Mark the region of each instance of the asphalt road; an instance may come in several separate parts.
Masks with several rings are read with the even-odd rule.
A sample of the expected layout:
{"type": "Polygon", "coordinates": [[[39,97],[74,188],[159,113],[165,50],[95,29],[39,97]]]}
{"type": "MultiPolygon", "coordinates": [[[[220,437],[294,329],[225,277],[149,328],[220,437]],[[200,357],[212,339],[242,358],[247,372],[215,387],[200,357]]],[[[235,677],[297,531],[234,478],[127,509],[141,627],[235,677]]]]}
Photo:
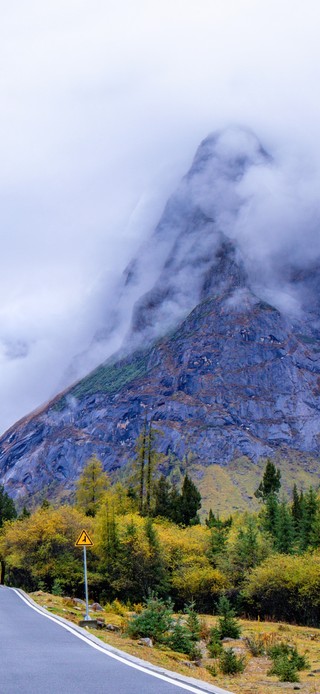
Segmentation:
{"type": "Polygon", "coordinates": [[[0,694],[178,694],[187,691],[201,694],[208,689],[181,682],[177,683],[151,673],[148,669],[126,660],[125,655],[120,653],[116,658],[109,652],[89,639],[82,630],[78,632],[31,607],[13,590],[0,585],[0,694]]]}

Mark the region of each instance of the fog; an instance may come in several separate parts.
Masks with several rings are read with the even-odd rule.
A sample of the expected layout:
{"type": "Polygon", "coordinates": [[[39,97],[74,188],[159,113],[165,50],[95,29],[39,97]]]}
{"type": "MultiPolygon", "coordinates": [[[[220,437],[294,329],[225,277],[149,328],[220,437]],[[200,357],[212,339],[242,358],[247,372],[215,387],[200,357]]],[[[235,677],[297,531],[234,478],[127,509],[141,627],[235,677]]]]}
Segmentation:
{"type": "Polygon", "coordinates": [[[273,286],[274,269],[285,255],[305,264],[319,254],[318,201],[320,159],[318,83],[320,70],[318,28],[320,9],[316,0],[268,0],[204,0],[197,2],[98,1],[70,0],[48,2],[13,0],[9,5],[1,2],[0,145],[1,156],[0,179],[2,250],[0,258],[0,382],[2,397],[0,431],[33,409],[118,348],[129,324],[132,304],[152,283],[156,267],[149,247],[150,272],[121,307],[120,327],[107,347],[105,340],[91,348],[94,335],[106,335],[111,323],[122,271],[153,232],[167,199],[189,167],[200,141],[214,130],[238,123],[252,130],[272,157],[272,166],[252,167],[238,187],[237,194],[246,202],[229,234],[238,240],[249,267],[263,266],[270,292],[273,286]]]}

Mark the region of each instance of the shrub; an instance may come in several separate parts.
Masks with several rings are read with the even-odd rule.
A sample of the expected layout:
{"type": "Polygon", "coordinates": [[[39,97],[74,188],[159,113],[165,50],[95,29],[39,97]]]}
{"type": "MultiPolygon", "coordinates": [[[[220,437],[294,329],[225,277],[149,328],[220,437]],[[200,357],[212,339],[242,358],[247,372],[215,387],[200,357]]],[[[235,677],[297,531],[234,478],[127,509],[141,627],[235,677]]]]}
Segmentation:
{"type": "Polygon", "coordinates": [[[268,656],[272,658],[274,660],[279,657],[281,657],[284,655],[288,655],[290,652],[290,647],[288,643],[281,641],[282,642],[277,642],[272,644],[267,648],[267,652],[268,656]]]}
{"type": "Polygon", "coordinates": [[[274,555],[252,570],[246,580],[242,595],[247,613],[252,616],[269,617],[278,621],[292,622],[314,626],[318,626],[320,619],[320,553],[305,554],[301,556],[292,555],[274,555]]]}
{"type": "Polygon", "coordinates": [[[190,655],[192,653],[193,645],[192,637],[188,628],[184,625],[183,625],[179,619],[175,624],[169,636],[167,637],[166,642],[170,648],[176,651],[190,655]]]}
{"type": "Polygon", "coordinates": [[[285,642],[281,642],[272,645],[267,651],[269,656],[273,659],[273,664],[268,674],[273,675],[277,675],[282,682],[299,682],[298,673],[299,670],[307,669],[309,665],[306,655],[302,655],[298,653],[296,646],[293,646],[285,642]]]}
{"type": "Polygon", "coordinates": [[[180,619],[175,623],[166,641],[167,644],[174,650],[187,654],[194,659],[200,658],[202,654],[196,643],[199,640],[201,627],[198,615],[194,608],[194,602],[184,608],[187,615],[186,623],[182,623],[180,619]]]}
{"type": "Polygon", "coordinates": [[[210,657],[215,658],[221,655],[223,648],[221,641],[211,641],[213,642],[209,642],[208,646],[207,646],[210,657]]]}
{"type": "MultiPolygon", "coordinates": [[[[107,613],[108,612],[124,617],[126,616],[129,610],[129,606],[125,606],[117,599],[116,599],[111,602],[104,602],[103,600],[104,609],[107,613]]],[[[136,613],[139,610],[135,610],[136,613]]]]}
{"type": "Polygon", "coordinates": [[[143,605],[140,603],[134,603],[133,606],[133,610],[136,614],[140,614],[143,610],[143,605]]]}
{"type": "Polygon", "coordinates": [[[52,586],[51,593],[56,596],[61,596],[63,593],[63,588],[62,583],[59,579],[55,579],[52,586]]]}
{"type": "Polygon", "coordinates": [[[245,640],[246,645],[252,656],[257,657],[262,656],[266,654],[266,644],[263,635],[258,635],[256,636],[246,637],[245,640]]]}
{"type": "Polygon", "coordinates": [[[201,627],[200,621],[197,613],[194,608],[196,604],[193,602],[186,606],[185,611],[187,615],[187,619],[186,623],[192,639],[194,641],[198,641],[200,637],[201,627]]]}
{"type": "Polygon", "coordinates": [[[236,621],[235,616],[235,612],[231,606],[229,601],[226,597],[222,596],[219,601],[217,606],[220,617],[218,621],[218,628],[220,636],[220,640],[227,637],[236,639],[240,637],[241,632],[241,628],[240,624],[236,621]]]}
{"type": "Polygon", "coordinates": [[[308,669],[310,668],[310,664],[305,653],[304,655],[298,654],[298,653],[296,648],[294,648],[291,654],[291,657],[292,661],[296,667],[298,671],[308,669]]]}
{"type": "Polygon", "coordinates": [[[165,641],[165,636],[172,626],[173,621],[172,616],[172,604],[170,601],[166,602],[160,598],[152,596],[146,601],[146,605],[141,613],[130,618],[128,622],[127,629],[128,635],[134,638],[141,637],[149,637],[159,642],[165,641]]]}
{"type": "Polygon", "coordinates": [[[191,660],[201,660],[203,655],[201,649],[198,645],[193,642],[191,651],[189,655],[191,660]]]}
{"type": "Polygon", "coordinates": [[[112,610],[114,613],[120,616],[126,616],[128,610],[117,598],[113,600],[111,604],[112,610]]]}
{"type": "Polygon", "coordinates": [[[290,661],[297,670],[301,670],[308,669],[310,666],[307,658],[305,654],[302,655],[298,653],[297,647],[284,642],[281,642],[272,646],[267,650],[268,654],[275,662],[280,659],[285,657],[290,661]]]}
{"type": "Polygon", "coordinates": [[[237,657],[232,648],[223,650],[221,654],[219,660],[219,665],[220,669],[223,674],[235,674],[243,672],[245,668],[245,660],[244,656],[237,657]]]}
{"type": "Polygon", "coordinates": [[[268,675],[277,675],[281,682],[299,682],[298,671],[291,659],[285,654],[275,659],[272,668],[268,671],[268,675]]]}
{"type": "Polygon", "coordinates": [[[201,617],[200,624],[200,632],[199,637],[204,640],[207,641],[209,640],[210,636],[210,628],[206,621],[202,618],[201,617]]]}
{"type": "Polygon", "coordinates": [[[216,677],[218,673],[217,669],[215,665],[208,665],[207,664],[206,669],[210,674],[212,677],[216,677]]]}
{"type": "Polygon", "coordinates": [[[46,592],[48,591],[48,587],[46,583],[46,582],[41,579],[39,579],[37,583],[37,588],[39,591],[46,592]]]}
{"type": "Polygon", "coordinates": [[[215,627],[213,627],[210,631],[210,633],[208,645],[208,649],[210,656],[214,658],[219,656],[221,653],[223,649],[221,641],[219,629],[215,627]]]}

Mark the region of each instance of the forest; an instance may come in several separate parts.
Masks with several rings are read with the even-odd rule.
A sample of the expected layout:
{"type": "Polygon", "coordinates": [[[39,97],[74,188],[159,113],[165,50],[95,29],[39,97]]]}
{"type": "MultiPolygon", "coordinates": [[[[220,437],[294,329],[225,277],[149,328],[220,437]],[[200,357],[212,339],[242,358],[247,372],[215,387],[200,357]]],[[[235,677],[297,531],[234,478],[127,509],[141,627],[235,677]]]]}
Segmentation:
{"type": "Polygon", "coordinates": [[[8,494],[0,486],[0,546],[1,582],[23,588],[28,591],[44,590],[60,595],[82,596],[83,592],[83,575],[82,552],[74,544],[82,529],[86,529],[95,544],[87,553],[90,597],[95,600],[110,601],[116,598],[129,605],[142,602],[152,594],[164,599],[171,599],[177,610],[192,601],[199,612],[213,613],[214,607],[222,596],[227,596],[237,613],[250,618],[266,618],[319,627],[320,618],[320,500],[317,491],[312,488],[302,491],[293,486],[291,499],[285,499],[281,492],[281,473],[271,461],[267,461],[263,477],[255,493],[261,505],[257,513],[240,513],[221,519],[212,509],[202,523],[199,519],[201,496],[192,479],[186,473],[180,490],[162,475],[157,475],[151,440],[142,434],[137,444],[137,458],[134,473],[126,484],[120,482],[112,484],[101,463],[95,456],[89,459],[78,481],[73,504],[50,503],[45,499],[37,509],[29,510],[25,508],[18,514],[8,494]]]}

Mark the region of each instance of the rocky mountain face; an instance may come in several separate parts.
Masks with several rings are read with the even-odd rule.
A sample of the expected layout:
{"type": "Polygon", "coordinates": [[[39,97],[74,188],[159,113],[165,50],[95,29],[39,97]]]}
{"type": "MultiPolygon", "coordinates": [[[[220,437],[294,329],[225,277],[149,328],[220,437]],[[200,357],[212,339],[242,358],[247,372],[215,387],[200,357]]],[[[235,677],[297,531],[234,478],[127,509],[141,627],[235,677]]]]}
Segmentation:
{"type": "Polygon", "coordinates": [[[214,464],[223,467],[244,456],[253,463],[266,456],[274,457],[294,452],[310,455],[318,461],[320,428],[320,316],[319,297],[320,269],[315,259],[307,268],[303,263],[288,263],[277,277],[277,288],[294,298],[287,310],[266,300],[265,283],[259,284],[258,272],[254,276],[232,232],[246,201],[241,193],[241,185],[247,175],[272,166],[272,160],[251,132],[232,130],[208,137],[201,145],[191,168],[175,195],[170,199],[150,241],[125,273],[118,310],[114,312],[110,332],[117,330],[123,305],[131,302],[142,276],[146,290],[134,304],[130,330],[119,353],[45,406],[17,423],[0,439],[0,474],[2,482],[13,497],[36,494],[44,490],[48,495],[71,490],[86,460],[94,452],[103,462],[106,470],[116,470],[133,458],[135,442],[147,415],[159,432],[158,444],[160,451],[182,460],[187,454],[196,465],[204,467],[214,464]]]}

